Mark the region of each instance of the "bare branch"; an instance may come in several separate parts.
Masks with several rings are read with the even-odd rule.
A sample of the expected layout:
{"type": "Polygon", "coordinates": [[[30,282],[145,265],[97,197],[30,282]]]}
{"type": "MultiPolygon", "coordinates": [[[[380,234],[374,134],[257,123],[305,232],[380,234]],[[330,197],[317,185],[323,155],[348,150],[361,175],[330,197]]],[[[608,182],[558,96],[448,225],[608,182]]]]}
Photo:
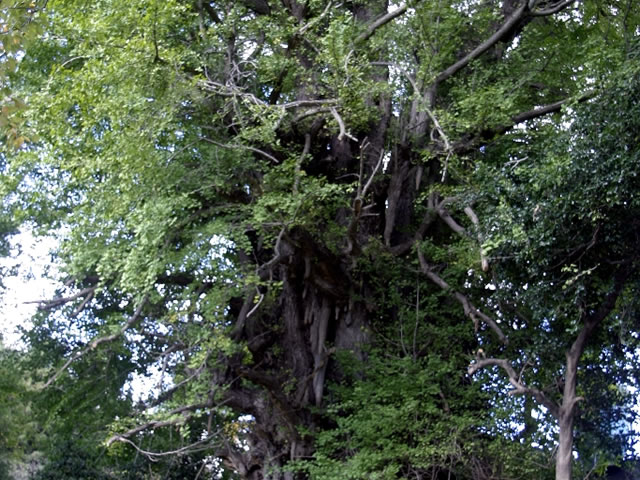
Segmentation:
{"type": "MultiPolygon", "coordinates": [[[[189,419],[188,415],[181,418],[175,418],[167,420],[154,420],[138,426],[124,433],[115,435],[106,441],[106,445],[109,446],[116,441],[123,441],[134,435],[150,428],[152,429],[184,423],[185,419],[189,419]]],[[[186,413],[205,408],[209,408],[213,406],[209,403],[197,403],[199,404],[194,404],[183,406],[167,412],[167,416],[172,416],[186,413]]]]}
{"type": "Polygon", "coordinates": [[[282,108],[286,110],[295,108],[304,107],[308,107],[322,105],[337,105],[338,101],[334,99],[323,99],[313,100],[310,99],[306,100],[300,100],[279,104],[271,105],[273,106],[282,108]]]}
{"type": "Polygon", "coordinates": [[[293,193],[297,195],[299,187],[301,173],[301,169],[302,163],[307,155],[309,154],[311,145],[311,134],[306,132],[305,137],[305,143],[301,154],[296,165],[295,169],[294,178],[293,193]]]}
{"type": "Polygon", "coordinates": [[[487,258],[482,248],[482,240],[479,228],[479,220],[477,216],[471,207],[467,205],[464,209],[465,214],[469,217],[471,221],[474,225],[477,231],[477,236],[480,247],[481,268],[483,272],[487,272],[489,270],[489,266],[487,258]]]}
{"type": "Polygon", "coordinates": [[[241,88],[234,85],[226,85],[210,80],[202,81],[198,83],[203,89],[217,95],[225,97],[237,97],[242,98],[255,105],[262,106],[266,108],[273,108],[278,107],[285,110],[303,107],[309,107],[325,105],[328,106],[339,104],[336,99],[305,99],[279,104],[270,104],[260,99],[253,94],[247,92],[241,88]]]}
{"type": "Polygon", "coordinates": [[[364,41],[371,37],[376,31],[378,29],[402,14],[406,11],[408,7],[406,3],[401,5],[395,10],[384,15],[369,25],[364,32],[357,37],[354,42],[356,44],[364,41]]]}
{"type": "Polygon", "coordinates": [[[84,296],[93,295],[98,286],[96,285],[83,289],[76,293],[67,297],[56,298],[52,299],[45,299],[23,302],[26,304],[38,304],[38,310],[49,310],[77,299],[84,296]]]}
{"type": "Polygon", "coordinates": [[[367,182],[362,190],[361,194],[360,196],[364,198],[366,195],[368,190],[371,185],[374,178],[381,166],[384,158],[384,151],[381,151],[379,157],[378,161],[367,182]]]}
{"type": "Polygon", "coordinates": [[[514,395],[529,395],[534,397],[538,402],[544,406],[557,418],[559,413],[559,406],[545,395],[541,390],[535,388],[531,388],[522,383],[521,379],[509,361],[505,359],[489,358],[478,359],[468,367],[468,374],[472,375],[481,369],[491,366],[497,366],[504,370],[508,377],[510,384],[515,388],[508,393],[514,395]]]}
{"type": "Polygon", "coordinates": [[[206,360],[208,360],[211,355],[207,355],[205,361],[197,368],[193,374],[174,385],[169,389],[159,395],[156,399],[151,402],[151,407],[157,406],[159,405],[168,399],[180,388],[188,383],[195,378],[196,378],[203,372],[206,365],[206,360]]]}
{"type": "MultiPolygon", "coordinates": [[[[148,458],[152,461],[157,461],[157,458],[165,456],[172,456],[182,454],[189,452],[199,451],[209,449],[210,447],[203,448],[195,450],[195,447],[208,443],[215,435],[211,434],[203,439],[172,451],[156,452],[146,451],[139,447],[132,441],[127,438],[116,436],[108,440],[108,446],[117,441],[127,443],[131,445],[140,453],[148,458]]],[[[165,425],[173,425],[183,423],[180,421],[175,421],[171,422],[167,421],[165,425]]]]}
{"type": "MultiPolygon", "coordinates": [[[[363,206],[366,195],[375,177],[383,162],[384,156],[384,150],[381,150],[378,161],[365,185],[362,187],[362,180],[364,165],[364,159],[361,154],[361,158],[358,189],[352,205],[353,214],[347,230],[347,246],[344,254],[347,255],[353,251],[357,243],[356,238],[358,223],[363,214],[370,206],[363,206]]],[[[362,152],[369,146],[368,142],[366,138],[361,147],[362,152]]],[[[364,213],[364,217],[371,214],[364,213]]]]}
{"type": "Polygon", "coordinates": [[[337,9],[343,4],[341,3],[334,6],[333,1],[329,1],[326,6],[322,13],[317,17],[305,24],[300,27],[293,35],[304,35],[304,33],[312,27],[319,22],[328,14],[331,9],[337,9]]]}
{"type": "Polygon", "coordinates": [[[576,98],[572,97],[569,97],[547,105],[532,109],[532,110],[518,114],[512,117],[511,118],[513,126],[526,121],[542,116],[560,111],[562,106],[563,105],[572,101],[576,101],[579,103],[583,102],[591,98],[595,95],[596,91],[588,91],[576,98]]]}
{"type": "Polygon", "coordinates": [[[94,298],[95,293],[95,289],[94,287],[84,299],[81,303],[71,314],[71,318],[74,318],[82,312],[93,298],[94,298]]]}
{"type": "Polygon", "coordinates": [[[264,294],[261,293],[259,297],[259,299],[253,307],[247,314],[246,317],[248,318],[258,309],[264,298],[264,294]]]}
{"type": "Polygon", "coordinates": [[[452,76],[471,62],[480,56],[501,40],[505,35],[523,19],[527,10],[527,2],[523,2],[521,6],[509,18],[495,33],[463,58],[446,69],[436,76],[434,83],[437,84],[442,82],[452,76]]]}
{"type": "Polygon", "coordinates": [[[495,332],[498,337],[503,344],[507,344],[509,341],[496,322],[491,318],[477,309],[469,300],[466,296],[459,292],[452,290],[445,280],[435,273],[430,265],[426,261],[422,252],[417,247],[417,251],[422,271],[429,279],[444,290],[452,292],[453,297],[460,302],[463,307],[464,312],[474,323],[475,328],[477,329],[481,320],[484,323],[495,332]]]}
{"type": "Polygon", "coordinates": [[[428,106],[426,101],[423,101],[423,107],[427,113],[433,123],[435,128],[442,139],[444,143],[446,154],[441,181],[444,182],[446,175],[448,167],[448,163],[450,159],[453,154],[453,150],[450,142],[447,136],[441,126],[435,115],[428,106]]]}
{"type": "Polygon", "coordinates": [[[511,117],[511,123],[494,128],[484,130],[473,135],[468,135],[453,146],[454,150],[457,154],[468,152],[479,144],[483,143],[498,135],[504,134],[519,124],[526,121],[541,117],[548,114],[557,112],[561,110],[562,105],[575,101],[580,103],[594,97],[596,91],[588,91],[577,98],[573,97],[569,97],[547,105],[535,108],[531,110],[515,115],[511,117]]]}
{"type": "Polygon", "coordinates": [[[338,135],[338,140],[342,141],[345,136],[354,141],[357,141],[357,139],[347,132],[345,125],[343,121],[336,108],[332,107],[330,111],[338,123],[340,130],[339,137],[338,135]]]}
{"type": "Polygon", "coordinates": [[[200,140],[213,144],[222,148],[233,149],[242,149],[251,151],[259,154],[263,156],[271,161],[276,164],[280,163],[277,159],[268,153],[264,151],[257,148],[245,145],[235,144],[226,144],[218,142],[203,136],[199,136],[200,140]]]}
{"type": "Polygon", "coordinates": [[[532,10],[530,15],[538,17],[543,16],[549,16],[559,12],[564,9],[580,0],[567,0],[560,3],[554,7],[543,10],[532,10]]]}
{"type": "Polygon", "coordinates": [[[463,227],[456,222],[444,206],[446,199],[445,199],[436,206],[435,211],[446,224],[455,232],[462,236],[466,237],[470,236],[464,227],[463,227]]]}
{"type": "Polygon", "coordinates": [[[83,56],[76,56],[69,59],[64,62],[60,65],[60,68],[64,68],[71,64],[72,63],[79,60],[87,59],[91,58],[90,56],[86,56],[82,55],[83,56]]]}
{"type": "Polygon", "coordinates": [[[132,316],[120,330],[113,334],[102,337],[96,338],[89,343],[85,348],[77,352],[68,359],[65,363],[45,384],[43,388],[49,387],[69,366],[72,362],[83,356],[90,351],[96,349],[99,345],[113,341],[119,337],[138,320],[142,312],[144,306],[148,300],[148,295],[145,295],[132,316]]]}
{"type": "Polygon", "coordinates": [[[329,108],[325,108],[321,107],[319,108],[313,108],[302,113],[293,118],[292,123],[295,124],[308,117],[319,114],[324,113],[331,113],[331,109],[329,108]]]}

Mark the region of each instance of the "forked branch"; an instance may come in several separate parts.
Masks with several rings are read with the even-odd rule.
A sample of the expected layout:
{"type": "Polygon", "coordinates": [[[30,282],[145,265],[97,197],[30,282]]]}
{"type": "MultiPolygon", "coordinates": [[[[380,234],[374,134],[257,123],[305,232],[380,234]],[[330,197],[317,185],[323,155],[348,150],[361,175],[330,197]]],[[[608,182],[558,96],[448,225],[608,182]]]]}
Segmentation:
{"type": "Polygon", "coordinates": [[[559,413],[559,406],[546,396],[544,392],[538,389],[528,387],[522,382],[522,378],[517,373],[509,361],[505,359],[489,358],[478,359],[468,367],[469,376],[475,374],[478,370],[492,366],[498,366],[507,374],[509,383],[515,388],[508,393],[511,395],[529,395],[535,398],[540,404],[544,406],[557,418],[559,413]]]}

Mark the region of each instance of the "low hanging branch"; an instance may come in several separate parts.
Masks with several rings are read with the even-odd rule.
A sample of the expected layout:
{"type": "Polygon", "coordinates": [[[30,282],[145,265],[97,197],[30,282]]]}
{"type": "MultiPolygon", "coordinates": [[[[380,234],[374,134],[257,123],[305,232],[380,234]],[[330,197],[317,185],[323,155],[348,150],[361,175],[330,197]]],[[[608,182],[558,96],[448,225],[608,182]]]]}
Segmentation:
{"type": "Polygon", "coordinates": [[[142,312],[142,310],[148,300],[148,295],[145,295],[132,316],[119,331],[113,334],[102,337],[96,338],[89,343],[85,348],[77,352],[70,357],[61,368],[57,370],[55,374],[46,382],[43,388],[46,388],[56,381],[61,374],[67,370],[71,363],[83,356],[89,352],[96,349],[99,345],[113,341],[118,338],[138,320],[142,312]]]}

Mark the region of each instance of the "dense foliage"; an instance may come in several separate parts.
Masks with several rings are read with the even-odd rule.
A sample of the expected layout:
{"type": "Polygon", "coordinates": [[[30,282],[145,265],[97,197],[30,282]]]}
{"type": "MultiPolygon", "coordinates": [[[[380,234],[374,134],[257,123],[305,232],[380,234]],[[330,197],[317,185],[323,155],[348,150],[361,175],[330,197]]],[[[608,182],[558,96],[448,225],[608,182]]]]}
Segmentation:
{"type": "Polygon", "coordinates": [[[7,234],[20,224],[58,239],[59,286],[58,297],[43,301],[27,339],[31,380],[42,391],[31,400],[46,441],[37,444],[46,461],[35,478],[437,479],[594,478],[612,464],[633,460],[634,389],[638,386],[640,206],[636,193],[640,183],[640,72],[638,68],[640,13],[632,0],[375,1],[255,0],[209,2],[200,0],[3,2],[0,71],[3,83],[1,182],[7,234]],[[132,379],[152,375],[154,390],[131,393],[132,379]]]}

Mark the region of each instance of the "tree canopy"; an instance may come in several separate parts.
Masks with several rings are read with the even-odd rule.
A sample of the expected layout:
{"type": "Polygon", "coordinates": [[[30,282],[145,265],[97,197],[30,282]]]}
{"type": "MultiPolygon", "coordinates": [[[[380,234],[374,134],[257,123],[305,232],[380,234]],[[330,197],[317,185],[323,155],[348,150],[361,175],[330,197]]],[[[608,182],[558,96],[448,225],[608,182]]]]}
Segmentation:
{"type": "Polygon", "coordinates": [[[2,2],[0,68],[3,84],[1,181],[7,233],[22,224],[57,239],[60,288],[56,297],[42,300],[27,339],[33,382],[43,390],[36,398],[63,450],[49,448],[49,462],[38,478],[49,478],[72,458],[81,462],[68,467],[77,478],[418,479],[593,478],[611,465],[634,460],[639,329],[640,179],[640,12],[632,0],[445,0],[436,1],[200,0],[2,2]],[[132,375],[152,375],[156,387],[137,403],[129,392],[132,375]]]}

